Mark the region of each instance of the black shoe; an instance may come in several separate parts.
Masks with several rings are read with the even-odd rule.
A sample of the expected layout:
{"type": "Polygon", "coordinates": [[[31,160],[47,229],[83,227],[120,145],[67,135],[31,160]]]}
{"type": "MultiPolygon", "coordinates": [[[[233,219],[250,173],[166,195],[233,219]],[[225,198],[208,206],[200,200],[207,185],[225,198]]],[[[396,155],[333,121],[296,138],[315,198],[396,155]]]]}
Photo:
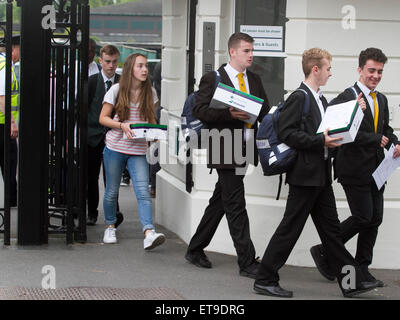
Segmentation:
{"type": "Polygon", "coordinates": [[[266,286],[255,283],[254,284],[254,289],[257,293],[265,295],[278,297],[285,298],[292,298],[293,296],[293,292],[288,290],[286,290],[280,287],[279,284],[275,286],[266,286]]]}
{"type": "Polygon", "coordinates": [[[189,262],[199,267],[206,268],[212,268],[212,265],[210,261],[204,252],[197,252],[193,253],[187,252],[185,256],[185,259],[189,262]]]}
{"type": "Polygon", "coordinates": [[[321,274],[322,276],[331,281],[334,281],[336,278],[333,272],[330,268],[326,257],[324,253],[323,246],[321,245],[318,245],[311,247],[310,251],[313,259],[318,270],[321,274]]]}
{"type": "Polygon", "coordinates": [[[89,226],[93,226],[95,225],[97,221],[97,217],[92,217],[88,216],[87,221],[87,225],[89,226]]]}
{"type": "Polygon", "coordinates": [[[376,282],[378,287],[383,287],[385,286],[384,282],[375,278],[368,270],[369,269],[365,270],[364,269],[363,273],[365,277],[365,279],[369,282],[376,282]]]}
{"type": "Polygon", "coordinates": [[[122,186],[129,186],[130,182],[130,177],[123,176],[120,184],[122,186]]]}
{"type": "Polygon", "coordinates": [[[345,289],[341,288],[342,292],[344,297],[346,297],[350,298],[354,296],[374,289],[378,287],[378,282],[376,281],[364,281],[366,282],[362,282],[354,289],[345,289]]]}
{"type": "Polygon", "coordinates": [[[124,218],[123,214],[121,212],[117,212],[116,215],[116,221],[114,225],[115,229],[116,228],[123,222],[124,218]]]}
{"type": "Polygon", "coordinates": [[[256,279],[257,274],[260,264],[261,263],[256,260],[254,260],[253,263],[246,267],[240,270],[239,273],[241,276],[248,277],[254,279],[256,279]]]}

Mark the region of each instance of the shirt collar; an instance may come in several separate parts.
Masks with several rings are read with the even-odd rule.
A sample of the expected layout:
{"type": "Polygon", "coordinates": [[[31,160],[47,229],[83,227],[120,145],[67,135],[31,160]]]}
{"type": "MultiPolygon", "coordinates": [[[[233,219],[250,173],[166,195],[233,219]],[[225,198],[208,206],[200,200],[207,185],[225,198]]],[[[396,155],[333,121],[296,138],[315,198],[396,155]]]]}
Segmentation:
{"type": "Polygon", "coordinates": [[[368,95],[372,92],[376,92],[376,89],[372,90],[371,90],[366,86],[359,81],[357,81],[357,84],[358,86],[361,90],[365,96],[370,96],[368,95]]]}
{"type": "MultiPolygon", "coordinates": [[[[233,68],[230,64],[231,63],[227,63],[225,70],[227,72],[228,76],[232,77],[233,78],[237,77],[237,76],[240,72],[233,68]]],[[[247,71],[246,69],[242,72],[244,75],[245,78],[247,75],[247,71]]]]}
{"type": "Polygon", "coordinates": [[[110,78],[108,78],[104,73],[102,69],[101,72],[101,73],[103,77],[104,83],[109,80],[113,83],[114,83],[115,75],[115,74],[110,78]]]}
{"type": "Polygon", "coordinates": [[[321,89],[319,87],[316,93],[307,83],[303,81],[303,84],[307,86],[310,91],[312,92],[316,99],[317,98],[321,98],[323,95],[323,93],[321,89]]]}

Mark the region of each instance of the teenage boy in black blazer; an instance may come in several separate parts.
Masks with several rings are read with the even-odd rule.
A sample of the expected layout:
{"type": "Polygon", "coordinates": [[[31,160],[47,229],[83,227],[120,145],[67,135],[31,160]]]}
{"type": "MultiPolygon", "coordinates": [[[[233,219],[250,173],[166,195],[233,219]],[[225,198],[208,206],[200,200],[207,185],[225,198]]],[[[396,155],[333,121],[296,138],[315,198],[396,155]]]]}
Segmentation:
{"type": "MultiPolygon", "coordinates": [[[[358,233],[357,249],[355,259],[361,267],[367,279],[376,280],[368,270],[368,266],[372,263],[373,249],[377,236],[378,228],[382,221],[384,202],[383,197],[384,185],[379,191],[373,179],[372,174],[384,158],[384,146],[388,149],[393,142],[395,146],[394,157],[398,157],[400,153],[400,147],[398,139],[389,125],[389,118],[388,99],[381,93],[375,90],[382,77],[383,71],[387,58],[381,50],[376,48],[368,48],[360,53],[358,70],[360,78],[354,85],[355,90],[359,93],[368,104],[364,112],[364,117],[354,142],[342,145],[338,150],[334,163],[335,173],[345,192],[352,215],[341,223],[341,235],[344,244],[358,233]],[[375,110],[374,96],[370,96],[370,92],[375,92],[377,105],[375,110]]],[[[323,246],[319,245],[311,248],[312,255],[321,273],[330,280],[335,280],[329,267],[329,263],[325,257],[323,246]]],[[[354,91],[348,88],[331,101],[330,105],[346,102],[354,99],[354,91]]],[[[378,280],[379,286],[384,285],[382,281],[378,280]]]]}
{"type": "Polygon", "coordinates": [[[298,150],[298,157],[292,169],[287,172],[286,181],[289,185],[289,192],[285,212],[281,222],[271,239],[263,257],[254,286],[256,292],[267,295],[288,298],[292,297],[293,293],[280,287],[278,271],[284,265],[301,233],[309,215],[312,219],[328,255],[344,295],[349,297],[372,289],[376,287],[376,282],[365,282],[361,276],[354,259],[345,248],[343,243],[338,236],[340,229],[333,190],[331,184],[331,162],[328,148],[338,147],[339,138],[332,138],[327,135],[328,129],[322,134],[316,135],[321,119],[328,104],[319,87],[326,84],[331,74],[331,56],[327,51],[316,48],[304,51],[302,61],[305,80],[299,87],[306,91],[310,99],[310,112],[302,124],[302,115],[305,98],[305,94],[300,91],[296,91],[288,98],[285,106],[280,115],[278,122],[278,135],[282,142],[298,150]],[[341,282],[344,275],[340,275],[344,265],[354,266],[356,287],[344,288],[341,282]]]}
{"type": "MultiPolygon", "coordinates": [[[[201,80],[194,110],[195,116],[206,124],[210,130],[210,138],[208,148],[208,167],[217,169],[218,179],[214,191],[200,223],[190,242],[185,258],[190,262],[200,267],[211,268],[211,263],[203,251],[209,244],[224,214],[226,215],[231,236],[237,253],[240,275],[255,278],[259,263],[255,258],[255,249],[250,237],[249,221],[246,209],[245,198],[245,193],[243,181],[245,169],[250,162],[257,165],[258,156],[254,138],[257,127],[257,122],[249,129],[242,120],[248,119],[248,115],[244,112],[231,108],[223,110],[208,108],[214,92],[216,77],[215,72],[209,72],[204,75],[201,80]],[[222,138],[222,131],[230,133],[231,140],[222,138]],[[221,132],[221,135],[212,133],[221,132]],[[224,143],[230,143],[226,147],[224,143]]],[[[260,122],[268,112],[269,104],[260,77],[248,70],[252,63],[253,57],[253,45],[254,39],[249,35],[242,33],[236,33],[230,36],[228,43],[230,62],[221,66],[218,70],[223,84],[242,90],[240,84],[241,82],[247,92],[264,100],[258,119],[260,122]]]]}
{"type": "MultiPolygon", "coordinates": [[[[104,140],[106,130],[99,122],[99,117],[102,107],[104,95],[113,84],[119,82],[119,76],[116,72],[120,55],[119,51],[114,45],[107,45],[101,48],[99,61],[102,68],[100,72],[89,77],[88,84],[88,147],[88,214],[87,225],[95,225],[97,220],[98,214],[99,190],[98,181],[103,158],[104,140]]],[[[119,214],[119,220],[123,219],[121,214],[119,214]]]]}

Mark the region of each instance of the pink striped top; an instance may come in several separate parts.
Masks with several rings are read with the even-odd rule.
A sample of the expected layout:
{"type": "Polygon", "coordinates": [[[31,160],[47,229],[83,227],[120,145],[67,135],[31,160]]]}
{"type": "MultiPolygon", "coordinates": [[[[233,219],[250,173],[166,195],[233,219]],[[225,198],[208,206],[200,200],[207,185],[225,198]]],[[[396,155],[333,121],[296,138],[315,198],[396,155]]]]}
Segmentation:
{"type": "MultiPolygon", "coordinates": [[[[145,155],[147,150],[148,144],[146,141],[142,140],[129,139],[123,138],[123,131],[119,129],[112,129],[107,132],[105,142],[106,146],[111,150],[125,154],[134,155],[145,155]]],[[[142,119],[141,119],[139,111],[139,103],[135,104],[131,102],[130,109],[130,113],[129,120],[125,120],[124,122],[142,123],[148,123],[142,119]]],[[[119,89],[119,84],[114,84],[104,96],[103,103],[107,102],[114,106],[115,106],[118,93],[119,89]]],[[[153,98],[154,103],[158,102],[157,94],[154,88],[152,88],[153,98]]],[[[119,117],[116,113],[112,120],[119,121],[119,117]]]]}

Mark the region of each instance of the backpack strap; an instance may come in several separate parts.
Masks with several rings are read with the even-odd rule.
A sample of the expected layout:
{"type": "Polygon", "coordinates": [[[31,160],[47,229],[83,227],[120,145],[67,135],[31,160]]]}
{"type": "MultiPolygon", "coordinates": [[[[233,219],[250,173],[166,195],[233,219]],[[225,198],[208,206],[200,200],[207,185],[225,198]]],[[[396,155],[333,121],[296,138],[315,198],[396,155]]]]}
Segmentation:
{"type": "Polygon", "coordinates": [[[301,130],[305,131],[304,124],[306,122],[306,118],[308,115],[310,111],[310,99],[308,93],[303,89],[297,89],[294,91],[302,91],[305,95],[305,101],[303,107],[302,117],[301,126],[301,130]]]}
{"type": "Polygon", "coordinates": [[[217,70],[213,72],[215,72],[216,79],[215,77],[215,82],[214,91],[215,91],[218,85],[221,81],[221,77],[219,71],[217,70]]]}
{"type": "Polygon", "coordinates": [[[303,121],[305,118],[305,116],[307,116],[310,110],[310,99],[308,93],[303,89],[297,89],[294,91],[302,91],[305,95],[305,102],[303,108],[303,121]]]}
{"type": "Polygon", "coordinates": [[[358,97],[358,94],[354,86],[347,88],[351,90],[352,90],[354,94],[355,99],[359,98],[358,97]]]}

